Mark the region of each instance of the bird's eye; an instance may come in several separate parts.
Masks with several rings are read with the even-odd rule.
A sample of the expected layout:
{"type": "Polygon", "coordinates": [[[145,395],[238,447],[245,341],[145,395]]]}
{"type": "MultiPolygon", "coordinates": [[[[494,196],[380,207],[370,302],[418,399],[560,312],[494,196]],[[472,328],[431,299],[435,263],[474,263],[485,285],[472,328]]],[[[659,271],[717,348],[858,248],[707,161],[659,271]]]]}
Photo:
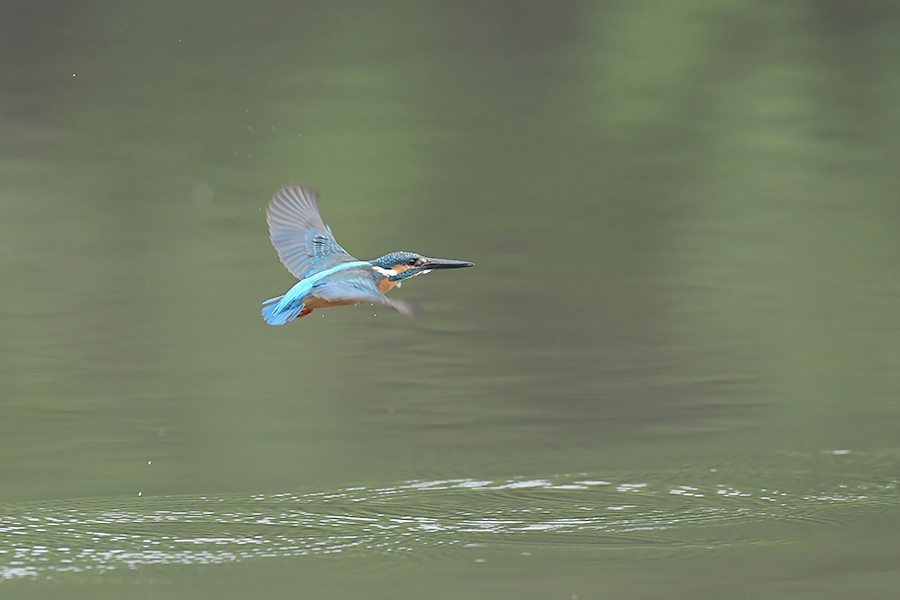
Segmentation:
{"type": "Polygon", "coordinates": [[[412,267],[412,266],[416,266],[418,259],[416,258],[410,258],[407,262],[408,265],[412,267]]]}

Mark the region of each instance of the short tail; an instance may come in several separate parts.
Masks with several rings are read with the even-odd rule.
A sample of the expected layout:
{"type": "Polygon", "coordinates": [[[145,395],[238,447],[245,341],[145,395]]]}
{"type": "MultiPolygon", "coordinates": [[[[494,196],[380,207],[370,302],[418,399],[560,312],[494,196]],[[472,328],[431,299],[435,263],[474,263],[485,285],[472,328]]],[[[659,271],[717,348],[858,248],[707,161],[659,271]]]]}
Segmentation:
{"type": "Polygon", "coordinates": [[[307,309],[301,302],[292,303],[282,306],[281,300],[284,296],[280,296],[264,301],[261,313],[266,322],[272,325],[283,325],[293,320],[299,316],[304,316],[313,310],[307,309]]]}

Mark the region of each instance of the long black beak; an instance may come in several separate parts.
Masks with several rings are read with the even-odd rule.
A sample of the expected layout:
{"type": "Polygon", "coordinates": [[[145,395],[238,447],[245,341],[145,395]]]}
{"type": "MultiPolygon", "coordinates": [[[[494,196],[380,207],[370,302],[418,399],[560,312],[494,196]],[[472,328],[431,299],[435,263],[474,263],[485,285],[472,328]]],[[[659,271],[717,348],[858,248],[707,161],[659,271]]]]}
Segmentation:
{"type": "Polygon", "coordinates": [[[426,258],[426,261],[420,268],[424,270],[452,269],[468,267],[474,266],[474,263],[466,261],[462,261],[447,259],[426,258]]]}

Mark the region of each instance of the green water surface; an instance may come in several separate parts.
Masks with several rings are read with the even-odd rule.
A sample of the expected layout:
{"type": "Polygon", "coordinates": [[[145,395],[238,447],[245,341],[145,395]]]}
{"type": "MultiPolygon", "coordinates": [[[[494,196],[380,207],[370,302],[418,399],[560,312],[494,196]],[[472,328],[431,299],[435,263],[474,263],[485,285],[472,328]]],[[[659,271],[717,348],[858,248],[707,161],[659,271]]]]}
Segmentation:
{"type": "Polygon", "coordinates": [[[900,399],[900,70],[900,6],[874,1],[850,3],[657,2],[497,2],[13,3],[0,9],[0,592],[2,598],[895,598],[900,581],[897,557],[900,399]],[[379,305],[318,311],[281,328],[264,324],[259,305],[294,284],[269,243],[264,211],[271,194],[290,180],[319,188],[323,216],[347,251],[364,260],[398,249],[475,262],[476,268],[420,276],[392,293],[423,308],[412,320],[379,305]]]}

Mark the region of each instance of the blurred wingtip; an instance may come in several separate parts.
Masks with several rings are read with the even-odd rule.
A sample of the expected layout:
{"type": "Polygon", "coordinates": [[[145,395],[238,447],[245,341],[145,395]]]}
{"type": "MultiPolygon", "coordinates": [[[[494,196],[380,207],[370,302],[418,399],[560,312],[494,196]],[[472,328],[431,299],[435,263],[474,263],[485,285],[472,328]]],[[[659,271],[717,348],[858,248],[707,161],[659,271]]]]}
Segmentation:
{"type": "Polygon", "coordinates": [[[391,306],[400,313],[406,316],[415,316],[421,312],[418,306],[398,299],[391,299],[391,306]]]}

